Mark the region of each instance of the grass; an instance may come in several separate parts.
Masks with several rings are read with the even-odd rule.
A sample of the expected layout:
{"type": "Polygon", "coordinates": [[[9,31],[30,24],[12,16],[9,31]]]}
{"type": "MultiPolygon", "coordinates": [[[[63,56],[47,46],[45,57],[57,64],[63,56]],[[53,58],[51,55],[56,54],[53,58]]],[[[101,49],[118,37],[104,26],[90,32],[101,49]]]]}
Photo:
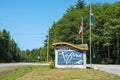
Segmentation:
{"type": "Polygon", "coordinates": [[[13,67],[12,65],[11,67],[1,68],[0,71],[0,80],[16,80],[18,78],[23,76],[28,73],[32,71],[35,67],[29,66],[15,66],[13,67]]]}
{"type": "Polygon", "coordinates": [[[97,70],[85,69],[51,69],[48,67],[40,67],[34,70],[30,73],[16,80],[120,80],[120,76],[115,75],[101,71],[97,70]]]}

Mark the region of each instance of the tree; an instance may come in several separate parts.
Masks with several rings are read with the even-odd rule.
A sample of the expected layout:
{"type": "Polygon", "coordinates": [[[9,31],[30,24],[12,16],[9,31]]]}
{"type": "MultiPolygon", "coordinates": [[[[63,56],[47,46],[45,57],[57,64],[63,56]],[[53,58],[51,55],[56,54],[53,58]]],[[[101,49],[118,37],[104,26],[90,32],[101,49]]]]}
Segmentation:
{"type": "Polygon", "coordinates": [[[4,28],[1,33],[0,31],[0,62],[13,62],[11,61],[16,62],[20,61],[21,57],[20,56],[20,49],[19,48],[13,39],[11,41],[10,34],[11,33],[7,32],[4,28]]]}
{"type": "Polygon", "coordinates": [[[15,62],[19,62],[20,60],[20,53],[19,55],[20,51],[20,50],[14,40],[12,39],[9,44],[10,44],[10,48],[9,46],[10,50],[9,50],[12,57],[12,61],[15,62]]]}
{"type": "MultiPolygon", "coordinates": [[[[105,62],[106,63],[120,63],[120,53],[119,47],[120,47],[119,43],[120,43],[119,37],[120,23],[120,6],[120,2],[117,2],[113,4],[108,3],[100,4],[92,4],[92,8],[94,16],[95,22],[94,27],[92,27],[92,49],[93,54],[95,51],[96,55],[96,62],[99,63],[105,62]],[[112,62],[113,61],[115,62],[112,62]]],[[[82,0],[78,0],[78,1],[76,4],[76,9],[74,9],[74,6],[70,7],[68,11],[64,14],[62,18],[52,25],[51,29],[50,30],[50,52],[51,50],[50,54],[54,54],[54,50],[52,47],[52,43],[59,42],[63,41],[72,43],[76,44],[80,44],[81,42],[81,37],[78,37],[77,35],[79,30],[79,26],[81,19],[82,15],[84,18],[84,43],[90,44],[89,43],[89,6],[84,6],[84,1],[82,0]]],[[[49,56],[54,58],[54,55],[51,55],[49,56]]],[[[88,59],[89,57],[89,52],[87,55],[88,59]]],[[[44,47],[45,49],[45,46],[44,47]]]]}
{"type": "Polygon", "coordinates": [[[81,9],[85,6],[84,1],[85,0],[78,0],[76,4],[76,9],[81,9]]]}
{"type": "Polygon", "coordinates": [[[0,44],[1,42],[0,51],[0,61],[3,62],[10,62],[11,58],[11,56],[9,52],[9,45],[10,37],[9,32],[7,32],[4,28],[0,34],[0,44]]]}

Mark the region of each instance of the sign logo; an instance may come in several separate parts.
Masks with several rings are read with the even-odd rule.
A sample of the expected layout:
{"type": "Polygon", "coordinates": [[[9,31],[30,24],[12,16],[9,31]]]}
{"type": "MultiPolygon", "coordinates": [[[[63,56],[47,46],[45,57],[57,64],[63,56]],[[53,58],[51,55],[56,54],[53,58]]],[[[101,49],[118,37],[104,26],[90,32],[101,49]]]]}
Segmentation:
{"type": "Polygon", "coordinates": [[[66,64],[67,65],[68,64],[72,65],[70,64],[74,65],[72,64],[77,65],[75,64],[82,65],[83,63],[83,52],[81,51],[82,52],[74,50],[70,51],[66,50],[68,51],[58,51],[58,64],[62,65],[63,63],[63,65],[66,64]]]}

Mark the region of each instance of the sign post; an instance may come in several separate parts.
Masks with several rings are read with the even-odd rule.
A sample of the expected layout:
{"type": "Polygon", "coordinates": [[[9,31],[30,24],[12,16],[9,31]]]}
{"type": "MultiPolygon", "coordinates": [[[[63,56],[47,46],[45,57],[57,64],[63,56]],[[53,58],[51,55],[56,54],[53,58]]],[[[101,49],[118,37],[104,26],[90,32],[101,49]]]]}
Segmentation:
{"type": "Polygon", "coordinates": [[[94,62],[95,64],[96,54],[97,53],[93,53],[93,56],[94,62]]]}
{"type": "Polygon", "coordinates": [[[40,62],[40,56],[37,56],[38,61],[40,62]]]}

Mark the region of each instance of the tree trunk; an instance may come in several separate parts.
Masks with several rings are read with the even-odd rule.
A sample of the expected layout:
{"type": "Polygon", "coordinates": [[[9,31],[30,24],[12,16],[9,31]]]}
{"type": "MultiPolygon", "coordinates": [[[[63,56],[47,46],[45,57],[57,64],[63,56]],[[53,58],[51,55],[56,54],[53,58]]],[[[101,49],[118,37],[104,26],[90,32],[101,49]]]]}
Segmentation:
{"type": "Polygon", "coordinates": [[[119,37],[118,35],[117,44],[117,65],[119,62],[119,57],[120,59],[119,54],[119,37]]]}
{"type": "Polygon", "coordinates": [[[108,45],[108,58],[110,58],[110,49],[108,45]]]}

